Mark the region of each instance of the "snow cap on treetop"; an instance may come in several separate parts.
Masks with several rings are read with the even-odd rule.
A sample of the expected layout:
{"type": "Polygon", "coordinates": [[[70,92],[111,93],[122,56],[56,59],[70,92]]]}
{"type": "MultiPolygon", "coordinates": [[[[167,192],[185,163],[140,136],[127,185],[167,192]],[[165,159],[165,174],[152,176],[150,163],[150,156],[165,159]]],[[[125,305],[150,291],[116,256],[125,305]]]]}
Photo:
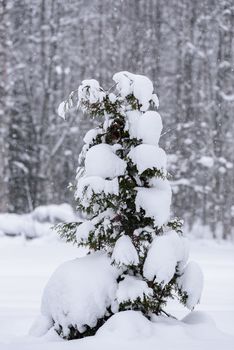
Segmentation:
{"type": "Polygon", "coordinates": [[[141,75],[136,75],[126,71],[115,73],[112,79],[116,82],[118,91],[123,98],[131,94],[138,100],[141,106],[140,111],[144,111],[148,110],[151,100],[158,109],[159,103],[158,98],[156,94],[153,94],[153,85],[150,79],[145,76],[141,75]]]}
{"type": "MultiPolygon", "coordinates": [[[[153,93],[153,84],[150,79],[145,76],[133,74],[124,70],[123,72],[119,72],[114,75],[113,79],[116,83],[116,89],[118,90],[120,98],[124,99],[129,96],[133,95],[138,102],[139,106],[141,112],[146,112],[152,103],[157,109],[159,106],[159,101],[157,95],[153,93]]],[[[108,98],[111,103],[115,103],[118,97],[114,93],[109,93],[102,88],[97,80],[93,79],[83,80],[81,84],[78,88],[78,103],[75,105],[78,107],[82,107],[84,111],[92,106],[96,109],[101,107],[97,105],[102,105],[106,96],[108,96],[108,98]]],[[[75,107],[74,101],[75,91],[72,91],[67,100],[61,102],[58,108],[58,114],[61,118],[65,119],[66,112],[71,108],[75,107]]],[[[158,118],[157,126],[159,126],[159,136],[158,134],[157,139],[159,138],[161,132],[159,123],[161,122],[158,118]]],[[[95,116],[95,111],[93,111],[93,115],[95,116]]],[[[148,126],[145,127],[148,129],[148,126]]]]}

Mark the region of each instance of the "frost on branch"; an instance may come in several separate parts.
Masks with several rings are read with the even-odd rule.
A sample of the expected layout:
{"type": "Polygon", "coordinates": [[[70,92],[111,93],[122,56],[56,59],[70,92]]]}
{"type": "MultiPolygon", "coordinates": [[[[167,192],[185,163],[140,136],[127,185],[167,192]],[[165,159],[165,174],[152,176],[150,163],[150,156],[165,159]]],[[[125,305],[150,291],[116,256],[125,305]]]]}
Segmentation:
{"type": "Polygon", "coordinates": [[[66,100],[61,102],[58,108],[58,113],[59,117],[60,117],[65,120],[66,118],[66,113],[75,106],[74,95],[75,97],[75,91],[72,91],[69,95],[67,99],[66,100]]]}

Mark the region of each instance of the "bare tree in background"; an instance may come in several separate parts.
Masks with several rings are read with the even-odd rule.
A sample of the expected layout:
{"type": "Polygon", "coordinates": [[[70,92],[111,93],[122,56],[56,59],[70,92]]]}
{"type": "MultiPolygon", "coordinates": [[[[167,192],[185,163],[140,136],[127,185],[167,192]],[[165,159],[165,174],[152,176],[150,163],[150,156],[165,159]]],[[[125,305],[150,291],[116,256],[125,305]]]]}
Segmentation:
{"type": "Polygon", "coordinates": [[[114,71],[127,70],[148,75],[154,82],[163,107],[160,111],[165,121],[164,134],[161,140],[167,150],[174,192],[175,215],[183,215],[191,228],[195,222],[210,228],[215,237],[229,235],[233,226],[234,171],[233,135],[234,79],[233,69],[234,51],[233,37],[234,5],[232,0],[204,0],[200,1],[170,0],[166,2],[161,0],[128,0],[124,1],[104,0],[71,0],[67,2],[60,0],[33,0],[29,2],[0,0],[0,71],[1,75],[0,84],[0,211],[26,212],[43,203],[69,201],[71,197],[66,189],[67,184],[73,180],[73,169],[77,161],[75,157],[81,147],[83,134],[90,126],[89,120],[71,114],[67,122],[57,118],[57,106],[67,95],[70,90],[75,90],[83,79],[91,76],[101,80],[103,87],[108,86],[114,71]]]}

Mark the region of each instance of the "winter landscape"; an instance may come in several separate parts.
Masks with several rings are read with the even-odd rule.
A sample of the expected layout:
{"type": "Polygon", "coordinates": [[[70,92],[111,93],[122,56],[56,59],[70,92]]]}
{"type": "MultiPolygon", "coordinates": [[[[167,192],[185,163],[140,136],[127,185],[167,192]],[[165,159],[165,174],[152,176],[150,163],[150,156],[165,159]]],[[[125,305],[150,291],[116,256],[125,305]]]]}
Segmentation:
{"type": "Polygon", "coordinates": [[[234,88],[233,60],[234,6],[230,0],[216,1],[204,0],[200,2],[150,0],[128,1],[44,1],[17,2],[0,1],[0,58],[1,62],[0,107],[0,350],[49,349],[143,349],[234,349],[234,238],[233,105],[234,88]]]}
{"type": "MultiPolygon", "coordinates": [[[[47,336],[41,338],[29,336],[28,332],[39,313],[42,292],[49,278],[55,269],[63,262],[83,255],[84,251],[70,245],[59,242],[53,237],[27,242],[22,238],[17,238],[13,240],[9,238],[1,238],[0,261],[1,265],[0,322],[1,326],[0,337],[0,349],[37,349],[103,349],[111,348],[116,349],[137,349],[146,346],[150,349],[180,349],[233,349],[234,297],[234,287],[233,278],[234,266],[233,259],[234,249],[231,244],[212,242],[206,240],[189,242],[191,246],[190,258],[200,264],[204,274],[204,288],[201,302],[194,312],[194,325],[191,317],[191,323],[177,324],[175,320],[168,324],[166,320],[154,329],[141,320],[126,317],[126,320],[120,320],[120,330],[114,324],[110,330],[104,329],[102,335],[80,340],[64,341],[55,334],[50,332],[47,336]]],[[[180,319],[189,314],[186,309],[171,305],[169,310],[180,319]]]]}

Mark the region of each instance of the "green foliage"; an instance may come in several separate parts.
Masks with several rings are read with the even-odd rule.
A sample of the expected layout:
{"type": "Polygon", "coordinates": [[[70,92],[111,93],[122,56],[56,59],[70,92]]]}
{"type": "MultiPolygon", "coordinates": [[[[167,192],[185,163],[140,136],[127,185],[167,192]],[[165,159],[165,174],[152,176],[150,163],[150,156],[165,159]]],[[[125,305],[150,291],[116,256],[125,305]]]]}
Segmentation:
{"type": "Polygon", "coordinates": [[[70,223],[60,223],[54,226],[54,228],[60,236],[61,238],[66,240],[66,242],[71,242],[75,244],[76,243],[76,230],[80,223],[74,222],[70,223]]]}
{"type": "MultiPolygon", "coordinates": [[[[94,215],[108,208],[110,208],[115,209],[119,201],[119,196],[112,194],[97,193],[93,193],[92,197],[91,198],[89,206],[87,207],[83,205],[81,200],[77,198],[77,208],[83,212],[87,212],[85,213],[89,215],[94,215]]],[[[84,190],[84,191],[87,190],[87,186],[84,190]]]]}
{"type": "Polygon", "coordinates": [[[85,330],[82,332],[77,329],[76,325],[71,325],[67,328],[69,328],[69,332],[67,336],[63,333],[63,329],[60,324],[58,327],[58,329],[55,329],[59,336],[60,335],[63,339],[70,340],[77,339],[81,339],[86,337],[95,335],[97,331],[113,314],[110,309],[107,313],[103,318],[98,319],[97,322],[96,326],[92,327],[85,325],[85,330]]]}
{"type": "Polygon", "coordinates": [[[132,110],[140,110],[141,104],[139,104],[139,102],[135,97],[133,94],[130,94],[126,96],[126,100],[129,105],[130,105],[132,110]]]}
{"type": "Polygon", "coordinates": [[[181,291],[183,290],[177,286],[176,290],[179,297],[181,303],[182,303],[185,307],[187,302],[188,296],[188,295],[185,291],[181,291]]]}
{"type": "Polygon", "coordinates": [[[182,219],[175,217],[177,218],[172,219],[168,222],[167,226],[176,231],[177,233],[182,234],[183,220],[180,220],[182,219]]]}
{"type": "MultiPolygon", "coordinates": [[[[84,112],[87,112],[90,117],[95,118],[99,117],[103,117],[107,114],[113,114],[116,116],[121,116],[119,110],[121,106],[121,101],[117,99],[115,102],[111,102],[110,98],[109,100],[109,95],[106,95],[101,102],[90,103],[90,101],[88,100],[84,100],[80,101],[80,106],[84,112]]],[[[103,91],[102,88],[101,91],[103,91]]]]}
{"type": "Polygon", "coordinates": [[[149,314],[153,311],[151,310],[156,310],[158,305],[157,301],[152,297],[146,296],[145,293],[142,299],[138,297],[138,298],[133,301],[129,300],[125,302],[120,303],[119,309],[120,311],[133,310],[140,311],[147,317],[149,317],[149,314]]]}

